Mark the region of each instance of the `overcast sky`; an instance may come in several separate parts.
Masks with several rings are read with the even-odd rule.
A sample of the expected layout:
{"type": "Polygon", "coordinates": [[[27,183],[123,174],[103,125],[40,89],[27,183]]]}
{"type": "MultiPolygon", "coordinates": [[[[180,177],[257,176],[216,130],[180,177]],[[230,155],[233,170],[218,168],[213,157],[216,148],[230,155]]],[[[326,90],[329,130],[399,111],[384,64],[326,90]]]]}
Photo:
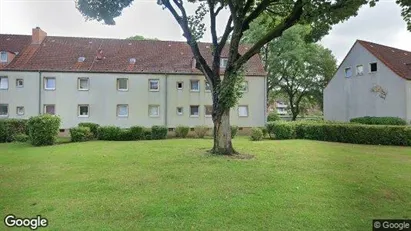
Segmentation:
{"type": "MultiPolygon", "coordinates": [[[[184,40],[181,30],[168,11],[164,10],[156,4],[156,0],[135,0],[132,6],[124,10],[122,16],[116,18],[116,26],[108,26],[95,21],[86,21],[77,10],[73,0],[0,0],[0,33],[7,34],[30,34],[32,28],[39,26],[50,35],[60,36],[124,38],[135,35],[142,35],[149,38],[157,38],[161,40],[184,40]]],[[[366,40],[407,50],[411,50],[411,32],[407,32],[405,23],[400,15],[400,8],[396,5],[394,0],[380,0],[376,7],[371,8],[366,5],[361,9],[358,16],[334,26],[332,31],[320,41],[325,47],[330,48],[340,63],[356,39],[366,40]]],[[[206,32],[203,41],[210,41],[210,34],[206,32]]],[[[225,20],[228,14],[223,14],[221,20],[225,20]]],[[[220,31],[224,28],[222,22],[219,27],[220,31]]]]}

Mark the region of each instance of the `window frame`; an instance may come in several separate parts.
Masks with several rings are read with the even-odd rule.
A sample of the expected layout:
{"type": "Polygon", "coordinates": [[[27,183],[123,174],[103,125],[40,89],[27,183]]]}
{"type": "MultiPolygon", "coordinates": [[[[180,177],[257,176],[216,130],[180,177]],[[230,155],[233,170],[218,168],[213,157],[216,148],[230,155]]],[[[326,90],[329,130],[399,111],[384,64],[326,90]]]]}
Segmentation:
{"type": "Polygon", "coordinates": [[[9,112],[9,104],[0,104],[0,108],[2,106],[6,106],[7,108],[7,114],[3,115],[0,114],[0,117],[8,117],[10,113],[9,112]]]}
{"type": "Polygon", "coordinates": [[[152,105],[148,105],[148,116],[151,117],[160,117],[160,105],[154,104],[152,105]],[[157,115],[153,115],[149,114],[152,112],[151,111],[150,109],[154,107],[157,107],[157,113],[158,111],[157,115]]]}
{"type": "Polygon", "coordinates": [[[211,105],[204,105],[205,117],[210,118],[208,117],[212,117],[212,112],[213,106],[211,105]],[[207,107],[211,107],[211,114],[208,115],[207,112],[207,107]]]}
{"type": "Polygon", "coordinates": [[[24,106],[17,106],[16,109],[16,115],[21,116],[25,114],[25,110],[24,106]],[[23,113],[21,114],[19,114],[19,108],[22,108],[23,113]]]}
{"type": "Polygon", "coordinates": [[[176,89],[179,90],[183,90],[184,86],[184,82],[182,81],[177,81],[176,84],[176,89]],[[181,83],[181,88],[178,87],[179,83],[181,83]]]}
{"type": "Polygon", "coordinates": [[[239,117],[249,117],[249,109],[248,105],[238,105],[238,107],[237,112],[239,117]],[[245,115],[240,115],[240,107],[245,107],[247,110],[246,109],[247,115],[243,116],[245,115]]]}
{"type": "Polygon", "coordinates": [[[76,88],[80,91],[88,91],[90,88],[90,81],[89,77],[79,77],[78,80],[78,88],[76,88]],[[81,86],[81,81],[83,80],[87,80],[87,89],[82,89],[81,86]]]}
{"type": "Polygon", "coordinates": [[[89,104],[78,104],[78,113],[77,113],[79,118],[88,118],[90,115],[90,108],[89,104]],[[79,114],[81,113],[81,107],[87,107],[87,115],[83,115],[79,114]]]}
{"type": "Polygon", "coordinates": [[[344,69],[344,74],[345,78],[351,78],[353,75],[352,71],[352,67],[350,66],[346,67],[344,69]],[[347,76],[347,70],[350,70],[351,71],[351,75],[349,76],[347,76]]]}
{"type": "Polygon", "coordinates": [[[53,106],[54,108],[54,114],[50,114],[51,115],[56,115],[56,105],[54,104],[44,104],[43,107],[43,114],[48,114],[50,113],[47,113],[47,107],[49,106],[53,106]]]}
{"type": "Polygon", "coordinates": [[[17,78],[16,81],[16,88],[23,88],[24,86],[24,79],[20,78],[17,78]],[[23,82],[22,83],[21,85],[18,85],[19,81],[23,82]]]}
{"type": "Polygon", "coordinates": [[[364,73],[364,65],[360,64],[358,65],[356,65],[356,75],[358,76],[362,76],[364,73]],[[362,67],[362,72],[361,73],[358,71],[358,67],[362,67]]]}
{"type": "Polygon", "coordinates": [[[117,104],[116,109],[116,113],[117,117],[124,118],[128,117],[129,115],[129,105],[127,104],[117,104]],[[126,106],[127,110],[127,115],[121,115],[119,114],[120,110],[119,110],[121,106],[126,106]]]}
{"type": "Polygon", "coordinates": [[[9,77],[7,76],[0,76],[0,90],[8,90],[9,88],[9,77]],[[3,79],[7,79],[7,88],[2,88],[1,85],[1,80],[3,79]]]}
{"type": "Polygon", "coordinates": [[[190,91],[193,92],[200,92],[200,80],[192,79],[190,81],[190,91]],[[192,83],[194,82],[197,82],[198,84],[198,89],[196,90],[195,91],[192,87],[192,83]]]}
{"type": "Polygon", "coordinates": [[[0,63],[7,63],[8,61],[8,55],[6,51],[1,51],[0,54],[0,63]],[[2,56],[5,55],[5,59],[2,59],[2,56]]]}
{"type": "Polygon", "coordinates": [[[153,92],[157,92],[160,91],[160,80],[158,79],[149,79],[148,83],[149,85],[149,91],[153,92]],[[157,89],[152,89],[151,87],[151,83],[153,82],[157,82],[157,89]]]}
{"type": "Polygon", "coordinates": [[[118,78],[116,79],[117,91],[128,91],[129,89],[129,79],[127,78],[118,78]],[[120,80],[125,80],[126,82],[126,88],[124,89],[120,89],[120,80]]]}
{"type": "Polygon", "coordinates": [[[220,68],[225,69],[227,65],[228,61],[228,58],[222,58],[224,57],[220,58],[220,68]],[[226,65],[223,65],[224,64],[226,65]]]}
{"type": "Polygon", "coordinates": [[[374,61],[376,62],[370,62],[369,65],[369,73],[374,73],[378,72],[378,62],[374,61]],[[372,71],[372,66],[370,65],[375,64],[376,66],[376,71],[372,71]]]}
{"type": "Polygon", "coordinates": [[[182,116],[184,113],[184,108],[182,107],[176,107],[176,113],[178,116],[182,116]],[[181,113],[178,112],[178,109],[181,108],[181,113]]]}
{"type": "Polygon", "coordinates": [[[56,84],[57,80],[56,82],[56,77],[44,77],[44,90],[51,91],[52,91],[56,90],[56,84]],[[54,88],[47,88],[47,81],[52,79],[53,79],[54,79],[54,88]]]}
{"type": "Polygon", "coordinates": [[[190,117],[194,117],[198,118],[200,115],[200,106],[198,105],[190,105],[190,111],[189,109],[190,117]],[[192,112],[192,107],[197,107],[197,109],[198,115],[193,115],[192,112]]]}

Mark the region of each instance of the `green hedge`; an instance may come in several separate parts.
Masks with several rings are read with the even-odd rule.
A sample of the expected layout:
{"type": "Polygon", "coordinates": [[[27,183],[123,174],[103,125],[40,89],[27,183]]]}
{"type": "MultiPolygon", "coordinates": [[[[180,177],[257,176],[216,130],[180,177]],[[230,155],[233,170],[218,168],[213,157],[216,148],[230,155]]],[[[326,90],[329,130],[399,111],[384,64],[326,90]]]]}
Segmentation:
{"type": "Polygon", "coordinates": [[[58,116],[46,114],[38,116],[32,117],[28,120],[28,127],[31,144],[35,146],[52,145],[55,143],[59,130],[61,120],[58,116]]]}
{"type": "Polygon", "coordinates": [[[140,140],[144,139],[144,127],[138,126],[134,126],[130,127],[130,129],[131,135],[133,140],[140,140]]]}
{"type": "Polygon", "coordinates": [[[80,126],[75,128],[70,128],[70,134],[71,142],[82,142],[86,141],[91,140],[94,138],[94,134],[91,131],[90,127],[84,126],[80,126]]]}
{"type": "Polygon", "coordinates": [[[355,123],[365,124],[374,125],[407,125],[407,122],[403,119],[396,117],[373,117],[368,116],[364,117],[360,117],[351,119],[350,122],[355,123]]]}
{"type": "Polygon", "coordinates": [[[280,139],[307,139],[314,140],[338,142],[360,144],[385,145],[390,145],[411,146],[411,127],[405,126],[373,125],[354,124],[346,123],[325,123],[303,122],[273,122],[274,124],[271,123],[267,124],[267,128],[270,132],[270,127],[275,138],[280,139]]]}
{"type": "Polygon", "coordinates": [[[263,139],[263,130],[262,132],[261,128],[255,127],[251,129],[251,137],[250,137],[252,141],[259,141],[263,139]]]}
{"type": "Polygon", "coordinates": [[[155,125],[156,126],[152,126],[151,131],[152,135],[152,139],[155,140],[162,139],[166,139],[167,137],[168,130],[167,127],[163,126],[159,126],[155,125]]]}
{"type": "Polygon", "coordinates": [[[231,127],[231,138],[234,139],[238,132],[239,127],[234,125],[232,126],[231,127]]]}
{"type": "Polygon", "coordinates": [[[188,126],[184,126],[180,125],[176,127],[175,131],[176,137],[185,138],[186,138],[189,132],[190,128],[188,126]]]}
{"type": "Polygon", "coordinates": [[[29,141],[30,140],[28,135],[24,134],[20,133],[22,134],[18,134],[14,135],[14,141],[18,142],[22,142],[24,143],[29,141]]]}
{"type": "Polygon", "coordinates": [[[79,123],[78,126],[81,127],[88,127],[94,138],[97,138],[98,134],[98,132],[99,124],[88,122],[82,122],[84,123],[79,123]]]}
{"type": "Polygon", "coordinates": [[[0,119],[0,143],[5,142],[11,142],[15,140],[14,136],[18,135],[19,134],[28,134],[28,128],[27,126],[28,120],[22,119],[0,119]]]}
{"type": "Polygon", "coordinates": [[[159,139],[165,139],[167,135],[167,128],[162,126],[155,126],[151,129],[138,126],[134,126],[126,129],[122,129],[118,127],[114,126],[100,126],[97,133],[99,140],[120,141],[144,140],[159,139]],[[154,135],[152,132],[153,128],[156,132],[154,135]]]}
{"type": "Polygon", "coordinates": [[[100,126],[97,133],[98,137],[96,137],[100,140],[110,140],[112,141],[119,140],[119,137],[121,132],[121,128],[114,126],[100,126]]]}

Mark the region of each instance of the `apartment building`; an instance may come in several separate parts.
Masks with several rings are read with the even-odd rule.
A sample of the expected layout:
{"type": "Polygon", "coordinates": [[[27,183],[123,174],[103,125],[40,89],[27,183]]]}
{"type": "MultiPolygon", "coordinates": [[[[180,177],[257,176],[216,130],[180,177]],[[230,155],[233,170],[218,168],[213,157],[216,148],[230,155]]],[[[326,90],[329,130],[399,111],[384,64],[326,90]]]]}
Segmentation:
{"type": "MultiPolygon", "coordinates": [[[[190,48],[186,43],[169,41],[141,41],[113,39],[64,37],[49,36],[39,28],[34,28],[31,35],[0,35],[1,64],[0,69],[0,118],[26,118],[45,113],[60,115],[62,119],[61,129],[67,129],[75,126],[81,122],[93,122],[103,125],[115,125],[119,127],[164,125],[172,129],[179,125],[193,126],[200,125],[212,126],[211,111],[212,100],[210,90],[204,77],[200,71],[194,68],[195,64],[190,48]]],[[[238,105],[231,109],[231,118],[232,124],[247,128],[264,125],[266,116],[265,108],[266,102],[266,76],[260,59],[257,54],[246,63],[243,96],[239,101],[238,105]]],[[[206,59],[211,60],[211,44],[201,43],[199,45],[206,59]]],[[[222,57],[221,71],[224,72],[224,65],[227,59],[222,57]]],[[[242,46],[240,52],[244,52],[248,47],[242,46]]]]}

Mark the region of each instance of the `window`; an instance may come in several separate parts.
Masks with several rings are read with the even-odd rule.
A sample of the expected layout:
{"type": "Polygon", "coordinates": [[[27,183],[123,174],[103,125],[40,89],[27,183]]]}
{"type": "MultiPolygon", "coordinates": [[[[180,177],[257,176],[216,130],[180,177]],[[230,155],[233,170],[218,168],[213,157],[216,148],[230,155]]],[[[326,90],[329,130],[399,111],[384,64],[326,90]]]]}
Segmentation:
{"type": "Polygon", "coordinates": [[[244,106],[244,105],[242,106],[238,106],[238,111],[239,117],[247,117],[248,115],[248,106],[244,106]]]}
{"type": "Polygon", "coordinates": [[[0,77],[0,89],[8,89],[8,77],[2,76],[4,77],[0,77]]]}
{"type": "Polygon", "coordinates": [[[242,92],[247,92],[248,90],[248,81],[243,81],[245,82],[242,82],[240,89],[242,92]]]}
{"type": "Polygon", "coordinates": [[[177,107],[177,115],[183,115],[183,107],[177,107]]]}
{"type": "Polygon", "coordinates": [[[152,91],[159,91],[159,80],[157,79],[150,79],[149,82],[149,90],[152,91]]]}
{"type": "Polygon", "coordinates": [[[348,68],[345,68],[345,77],[348,78],[352,76],[352,70],[349,66],[348,68]]]}
{"type": "Polygon", "coordinates": [[[89,117],[89,105],[78,105],[78,117],[89,117]]]}
{"type": "Polygon", "coordinates": [[[44,113],[47,114],[55,115],[55,105],[51,105],[51,104],[49,105],[44,105],[44,113]]]}
{"type": "Polygon", "coordinates": [[[120,117],[128,117],[128,105],[124,104],[120,104],[118,105],[117,106],[117,116],[120,117]]]}
{"type": "Polygon", "coordinates": [[[377,72],[377,63],[376,62],[374,63],[370,63],[370,71],[371,73],[376,72],[377,72]]]}
{"type": "Polygon", "coordinates": [[[24,80],[22,79],[16,79],[16,87],[18,88],[22,88],[24,85],[24,80]]]}
{"type": "Polygon", "coordinates": [[[199,80],[190,80],[190,90],[193,91],[199,91],[200,87],[199,84],[199,80]]]}
{"type": "Polygon", "coordinates": [[[152,117],[158,117],[159,115],[159,109],[160,109],[159,105],[149,105],[149,116],[152,117]]]}
{"type": "Polygon", "coordinates": [[[122,91],[127,91],[128,89],[128,79],[126,78],[118,78],[117,81],[117,90],[122,91]]]}
{"type": "Polygon", "coordinates": [[[207,92],[211,91],[211,89],[209,84],[206,80],[205,85],[205,91],[207,92]]]}
{"type": "Polygon", "coordinates": [[[182,90],[183,88],[183,82],[177,82],[177,88],[178,90],[182,90]]]}
{"type": "Polygon", "coordinates": [[[210,105],[206,105],[205,108],[205,117],[211,117],[212,115],[213,107],[210,105]]]}
{"type": "Polygon", "coordinates": [[[220,68],[226,68],[228,60],[227,58],[221,58],[220,61],[220,68]]]}
{"type": "Polygon", "coordinates": [[[78,90],[89,90],[89,78],[78,78],[78,90]]]}
{"type": "Polygon", "coordinates": [[[46,77],[44,80],[44,86],[45,90],[55,90],[56,86],[56,79],[53,77],[46,77]]]}
{"type": "Polygon", "coordinates": [[[357,65],[356,68],[357,75],[363,75],[363,65],[357,65]]]}
{"type": "Polygon", "coordinates": [[[190,106],[190,116],[193,117],[198,117],[199,115],[199,106],[197,105],[193,106],[190,106]]]}
{"type": "Polygon", "coordinates": [[[18,106],[16,109],[16,114],[19,115],[24,115],[24,107],[22,106],[18,106]]]}
{"type": "Polygon", "coordinates": [[[0,116],[8,116],[8,104],[0,104],[0,116]]]}
{"type": "Polygon", "coordinates": [[[7,52],[2,51],[1,53],[0,51],[0,62],[7,62],[8,58],[7,57],[7,52]]]}

